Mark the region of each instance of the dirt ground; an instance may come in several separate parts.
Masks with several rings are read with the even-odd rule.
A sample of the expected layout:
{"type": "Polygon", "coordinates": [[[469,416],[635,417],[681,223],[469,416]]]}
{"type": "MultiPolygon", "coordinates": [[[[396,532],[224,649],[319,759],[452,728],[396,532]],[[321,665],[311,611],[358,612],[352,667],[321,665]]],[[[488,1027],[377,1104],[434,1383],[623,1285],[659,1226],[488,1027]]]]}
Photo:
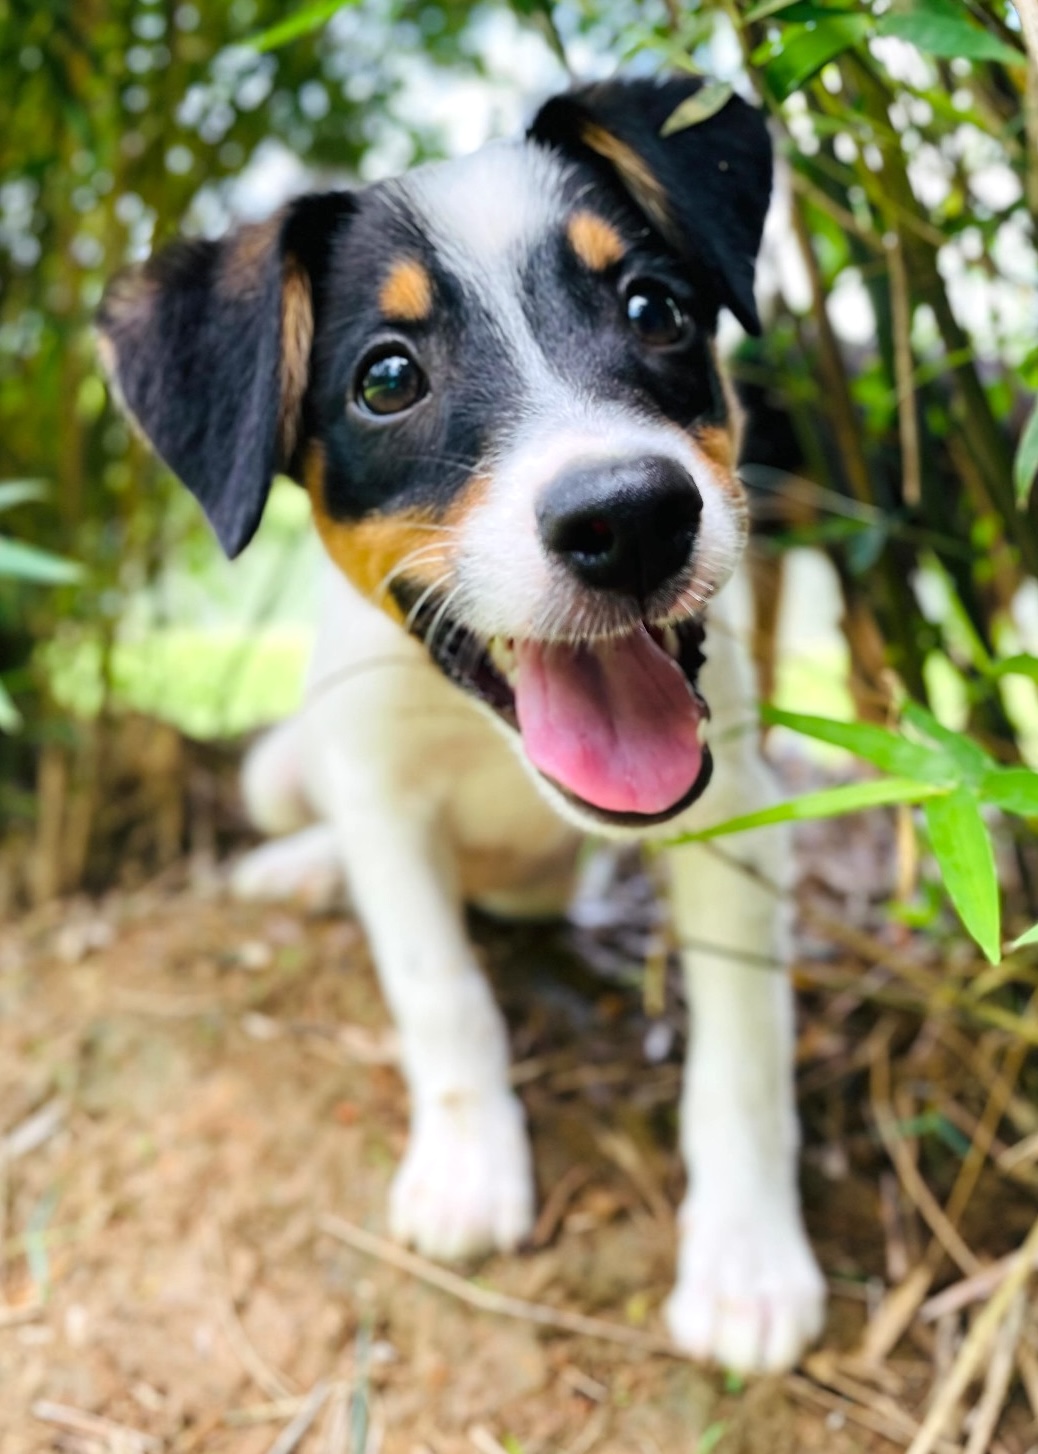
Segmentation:
{"type": "MultiPolygon", "coordinates": [[[[834,1295],[822,1351],[793,1376],[744,1385],[680,1360],[480,1312],[329,1233],[328,1216],[381,1233],[389,1178],[406,1140],[406,1104],[390,1029],[360,932],[349,917],[230,903],[213,868],[183,863],[147,888],[40,909],[0,934],[0,1451],[319,1454],[848,1454],[908,1446],[982,1304],[974,1296],[943,1314],[924,1300],[1019,1246],[1036,1213],[1034,1069],[1006,1034],[948,1003],[936,1013],[938,975],[959,987],[976,968],[959,949],[941,963],[906,931],[890,932],[876,911],[896,867],[891,824],[879,817],[802,833],[798,982],[802,992],[800,1062],[806,1216],[834,1295]],[[941,1210],[964,1166],[979,1155],[977,1189],[954,1213],[953,1257],[934,1255],[922,1182],[941,1210]],[[900,1334],[882,1336],[886,1292],[927,1265],[931,1269],[900,1334]],[[893,1107],[897,1154],[878,1130],[893,1107]],[[992,1094],[1006,1090],[990,1136],[992,1094]]],[[[683,1185],[673,1141],[683,1024],[675,975],[658,973],[660,926],[647,878],[632,873],[577,927],[514,931],[479,922],[474,930],[511,1022],[517,1081],[530,1116],[543,1211],[532,1248],[464,1270],[479,1287],[658,1334],[674,1258],[673,1212],[683,1185]]],[[[985,1449],[1011,1454],[1037,1449],[1038,1341],[1022,1307],[1014,1326],[1008,1378],[985,1449]]],[[[973,1382],[938,1450],[965,1448],[984,1392],[973,1382]]]]}

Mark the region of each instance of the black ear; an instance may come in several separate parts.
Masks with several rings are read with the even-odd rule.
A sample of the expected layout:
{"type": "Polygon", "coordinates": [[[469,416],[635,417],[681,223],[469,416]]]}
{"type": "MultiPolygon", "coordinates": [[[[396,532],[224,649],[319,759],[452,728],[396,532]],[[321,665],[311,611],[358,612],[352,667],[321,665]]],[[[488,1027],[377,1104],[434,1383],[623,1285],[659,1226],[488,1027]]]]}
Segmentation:
{"type": "Polygon", "coordinates": [[[227,555],[235,556],[248,544],[258,526],[274,474],[291,470],[298,447],[304,397],[308,386],[315,306],[331,241],[352,208],[350,193],[334,193],[302,197],[266,222],[244,226],[221,240],[181,240],[111,281],[98,312],[99,352],[117,392],[155,450],[200,501],[227,555]]]}
{"type": "Polygon", "coordinates": [[[618,80],[593,85],[549,99],[536,116],[529,137],[589,163],[618,181],[634,203],[671,246],[695,264],[706,267],[715,280],[718,303],[727,306],[749,332],[759,333],[760,325],[753,293],[754,269],[770,197],[773,154],[763,114],[733,94],[715,113],[673,130],[665,125],[681,105],[704,88],[701,77],[676,76],[660,80],[618,80]]]}

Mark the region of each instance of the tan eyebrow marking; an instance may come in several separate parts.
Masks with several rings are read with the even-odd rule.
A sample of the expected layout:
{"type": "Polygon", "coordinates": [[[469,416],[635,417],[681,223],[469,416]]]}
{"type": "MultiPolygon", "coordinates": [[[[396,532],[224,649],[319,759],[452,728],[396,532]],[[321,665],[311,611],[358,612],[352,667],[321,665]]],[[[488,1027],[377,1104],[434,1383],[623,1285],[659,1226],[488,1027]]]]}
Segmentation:
{"type": "Polygon", "coordinates": [[[592,271],[600,273],[621,259],[626,250],[621,236],[611,224],[590,211],[581,210],[574,213],[567,222],[566,231],[571,246],[579,259],[592,271]]]}
{"type": "Polygon", "coordinates": [[[419,322],[429,317],[433,304],[433,288],[431,279],[425,267],[417,260],[404,258],[394,262],[381,286],[378,296],[379,305],[386,318],[404,322],[419,322]]]}

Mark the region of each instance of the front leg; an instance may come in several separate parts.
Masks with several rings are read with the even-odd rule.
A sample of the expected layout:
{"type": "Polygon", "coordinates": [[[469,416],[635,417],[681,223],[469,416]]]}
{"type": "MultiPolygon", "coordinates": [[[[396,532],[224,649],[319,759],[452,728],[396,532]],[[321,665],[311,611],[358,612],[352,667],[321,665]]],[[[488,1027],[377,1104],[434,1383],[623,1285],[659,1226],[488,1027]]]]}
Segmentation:
{"type": "MultiPolygon", "coordinates": [[[[677,1284],[667,1307],[674,1339],[691,1352],[745,1373],[789,1368],[822,1329],[825,1286],[806,1238],[800,1210],[797,1175],[799,1137],[793,1082],[794,1023],[782,889],[788,881],[789,841],[785,829],[771,829],[702,845],[687,845],[668,853],[674,920],[680,942],[691,1015],[691,1030],[682,1109],[682,1145],[691,1183],[681,1211],[677,1284]]],[[[721,816],[761,806],[774,796],[763,764],[746,753],[738,768],[738,804],[726,793],[721,816]]]]}
{"type": "Polygon", "coordinates": [[[450,1259],[515,1246],[532,1228],[534,1205],[533,1172],[522,1107],[509,1085],[507,1029],[468,942],[452,854],[431,815],[389,803],[373,805],[369,812],[354,806],[351,794],[337,792],[336,833],[357,911],[368,933],[382,988],[399,1029],[404,1073],[412,1102],[409,1145],[390,1192],[390,1224],[393,1235],[428,1255],[450,1259]]]}

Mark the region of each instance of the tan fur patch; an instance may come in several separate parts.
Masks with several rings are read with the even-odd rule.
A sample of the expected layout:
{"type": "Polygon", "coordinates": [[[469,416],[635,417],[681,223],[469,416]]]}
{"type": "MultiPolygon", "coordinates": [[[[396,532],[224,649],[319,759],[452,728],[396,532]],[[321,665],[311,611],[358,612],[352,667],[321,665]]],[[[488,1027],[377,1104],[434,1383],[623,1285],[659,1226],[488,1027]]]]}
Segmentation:
{"type": "Polygon", "coordinates": [[[388,586],[403,575],[430,585],[447,570],[445,556],[449,548],[449,537],[444,537],[443,552],[435,551],[439,535],[428,527],[436,522],[425,512],[391,514],[368,517],[359,521],[337,521],[328,514],[324,494],[324,456],[320,445],[310,446],[304,472],[304,483],[310,497],[314,522],[327,554],[358,590],[398,622],[404,618],[388,586]],[[410,555],[415,559],[403,569],[410,555]]]}
{"type": "Polygon", "coordinates": [[[431,278],[423,265],[415,259],[401,259],[393,264],[379,291],[379,305],[386,318],[403,322],[419,322],[429,317],[433,304],[433,290],[431,278]]]}
{"type": "Polygon", "coordinates": [[[585,122],[581,129],[581,138],[587,146],[612,164],[635,201],[664,233],[669,233],[672,228],[665,190],[642,158],[632,148],[601,126],[592,122],[585,122]]]}
{"type": "Polygon", "coordinates": [[[227,298],[239,300],[254,296],[262,291],[264,269],[272,254],[279,246],[284,217],[281,211],[262,222],[243,225],[231,241],[217,280],[217,289],[227,298]]]}
{"type": "Polygon", "coordinates": [[[314,324],[310,283],[307,274],[295,260],[290,258],[285,262],[282,297],[281,368],[281,397],[279,411],[279,440],[284,464],[289,463],[298,441],[302,404],[308,383],[314,324]]]}
{"type": "Polygon", "coordinates": [[[698,449],[714,463],[722,474],[730,475],[734,469],[735,459],[735,442],[730,430],[723,426],[711,426],[707,425],[695,429],[692,436],[698,449]]]}
{"type": "Polygon", "coordinates": [[[613,226],[602,218],[587,210],[579,210],[570,217],[566,229],[570,244],[579,259],[593,272],[601,272],[621,260],[626,250],[622,238],[613,226]]]}

